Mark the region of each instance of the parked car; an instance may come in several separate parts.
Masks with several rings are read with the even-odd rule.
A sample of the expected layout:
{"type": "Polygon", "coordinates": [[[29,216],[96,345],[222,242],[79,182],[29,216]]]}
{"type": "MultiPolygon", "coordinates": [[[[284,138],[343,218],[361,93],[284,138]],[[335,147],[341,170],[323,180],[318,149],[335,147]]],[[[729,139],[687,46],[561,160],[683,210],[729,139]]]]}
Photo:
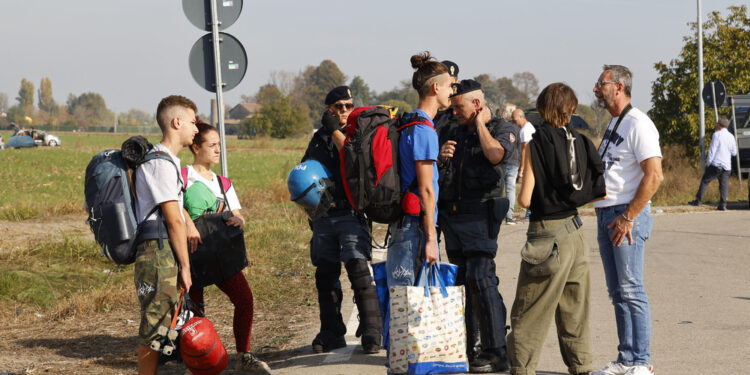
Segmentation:
{"type": "Polygon", "coordinates": [[[1,134],[0,135],[0,150],[2,150],[6,147],[5,146],[4,140],[1,134]]]}
{"type": "Polygon", "coordinates": [[[49,134],[42,130],[34,130],[22,129],[16,132],[16,136],[30,136],[37,145],[49,146],[53,147],[61,145],[61,141],[59,137],[49,134]]]}

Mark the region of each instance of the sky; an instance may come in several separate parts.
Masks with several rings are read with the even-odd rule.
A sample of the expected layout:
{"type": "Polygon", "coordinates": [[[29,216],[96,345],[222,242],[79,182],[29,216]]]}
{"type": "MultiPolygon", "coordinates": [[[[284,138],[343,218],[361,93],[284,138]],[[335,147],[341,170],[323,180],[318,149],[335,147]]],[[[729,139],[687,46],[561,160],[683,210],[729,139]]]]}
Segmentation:
{"type": "MultiPolygon", "coordinates": [[[[241,95],[254,95],[259,87],[269,82],[271,71],[298,71],[327,59],[334,61],[349,80],[358,74],[377,93],[396,87],[402,80],[411,79],[410,55],[427,50],[440,60],[450,59],[459,65],[461,79],[484,73],[499,77],[530,70],[539,80],[540,89],[552,82],[565,82],[574,89],[581,104],[593,101],[592,87],[605,63],[627,65],[633,73],[633,105],[645,110],[650,109],[651,82],[657,77],[653,63],[676,59],[690,30],[687,23],[697,21],[697,0],[482,0],[466,1],[382,0],[373,2],[332,0],[320,1],[299,0],[245,1],[239,20],[223,31],[233,35],[243,44],[249,58],[247,74],[238,86],[224,94],[225,104],[239,104],[241,95]]],[[[172,94],[182,94],[196,101],[200,113],[209,114],[209,102],[216,95],[201,88],[191,77],[187,59],[193,43],[206,33],[189,23],[182,9],[182,0],[41,0],[37,1],[3,1],[0,27],[2,58],[0,64],[0,93],[6,93],[13,106],[23,77],[33,82],[37,90],[42,77],[50,77],[56,102],[63,104],[70,93],[100,92],[109,108],[122,113],[134,107],[153,113],[160,98],[172,94]]],[[[728,5],[750,5],[750,0],[703,0],[702,4],[704,17],[713,10],[726,14],[728,5]]]]}

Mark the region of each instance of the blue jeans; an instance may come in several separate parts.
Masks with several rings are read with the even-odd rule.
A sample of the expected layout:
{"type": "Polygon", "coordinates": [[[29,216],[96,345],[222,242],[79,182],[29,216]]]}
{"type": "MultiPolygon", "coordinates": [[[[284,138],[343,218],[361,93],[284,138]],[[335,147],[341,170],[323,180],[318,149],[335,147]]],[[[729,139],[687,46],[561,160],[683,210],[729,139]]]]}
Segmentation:
{"type": "Polygon", "coordinates": [[[395,286],[411,286],[415,285],[415,278],[418,271],[418,265],[417,260],[425,243],[424,231],[421,227],[420,217],[412,215],[405,215],[399,224],[392,224],[389,229],[391,232],[391,242],[388,247],[386,263],[387,277],[387,284],[389,288],[395,286]]]}
{"type": "Polygon", "coordinates": [[[513,219],[515,200],[516,180],[517,180],[519,165],[506,165],[505,187],[506,195],[509,201],[509,208],[505,218],[513,219]]]}
{"type": "Polygon", "coordinates": [[[607,228],[616,217],[621,215],[628,208],[625,204],[596,209],[598,230],[598,240],[608,291],[614,307],[619,341],[617,362],[627,365],[647,365],[650,360],[651,319],[649,304],[643,281],[643,273],[645,241],[650,237],[653,221],[649,202],[635,218],[632,233],[633,242],[631,245],[626,237],[620,246],[613,246],[610,237],[612,233],[612,229],[607,228]]]}

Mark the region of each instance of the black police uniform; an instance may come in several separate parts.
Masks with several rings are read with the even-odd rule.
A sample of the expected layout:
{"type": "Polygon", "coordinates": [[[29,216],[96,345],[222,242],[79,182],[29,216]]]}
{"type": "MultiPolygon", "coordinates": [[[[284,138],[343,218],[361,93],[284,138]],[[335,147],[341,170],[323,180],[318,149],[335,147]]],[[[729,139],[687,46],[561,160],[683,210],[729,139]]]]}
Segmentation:
{"type": "Polygon", "coordinates": [[[504,124],[498,119],[494,118],[485,125],[492,136],[505,150],[503,160],[494,166],[484,155],[477,132],[464,125],[454,127],[447,135],[445,141],[452,140],[456,142],[454,156],[445,160],[440,174],[439,223],[445,238],[445,247],[449,260],[458,266],[457,283],[467,285],[466,323],[467,327],[467,351],[470,361],[485,351],[505,361],[506,309],[498,289],[499,280],[496,275],[494,258],[496,254],[499,229],[508,207],[508,200],[503,198],[506,163],[517,145],[513,132],[512,124],[504,124]]]}
{"type": "Polygon", "coordinates": [[[346,198],[342,183],[338,152],[328,130],[321,128],[314,135],[302,160],[314,159],[324,165],[333,176],[334,184],[332,191],[333,203],[331,208],[321,217],[310,222],[313,233],[310,246],[312,264],[316,267],[315,277],[320,311],[321,328],[313,343],[313,349],[317,352],[326,351],[347,345],[344,339],[346,328],[341,313],[342,288],[339,280],[341,271],[341,262],[344,262],[354,293],[354,297],[360,316],[360,324],[355,336],[362,337],[362,345],[366,352],[378,352],[380,344],[382,325],[376,290],[367,262],[371,259],[371,238],[366,224],[357,216],[346,198]]]}

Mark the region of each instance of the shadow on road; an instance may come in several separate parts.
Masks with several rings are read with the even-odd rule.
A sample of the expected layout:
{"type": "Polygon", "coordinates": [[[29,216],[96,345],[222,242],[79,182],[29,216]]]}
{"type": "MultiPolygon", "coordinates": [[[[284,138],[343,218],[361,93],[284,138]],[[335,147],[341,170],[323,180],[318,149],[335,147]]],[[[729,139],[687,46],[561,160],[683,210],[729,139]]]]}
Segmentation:
{"type": "Polygon", "coordinates": [[[47,338],[18,340],[17,344],[30,348],[43,347],[55,351],[58,355],[70,358],[79,359],[94,359],[97,364],[113,368],[124,369],[132,369],[136,364],[135,348],[138,344],[138,336],[118,337],[106,335],[89,335],[87,336],[71,338],[47,338]]]}

